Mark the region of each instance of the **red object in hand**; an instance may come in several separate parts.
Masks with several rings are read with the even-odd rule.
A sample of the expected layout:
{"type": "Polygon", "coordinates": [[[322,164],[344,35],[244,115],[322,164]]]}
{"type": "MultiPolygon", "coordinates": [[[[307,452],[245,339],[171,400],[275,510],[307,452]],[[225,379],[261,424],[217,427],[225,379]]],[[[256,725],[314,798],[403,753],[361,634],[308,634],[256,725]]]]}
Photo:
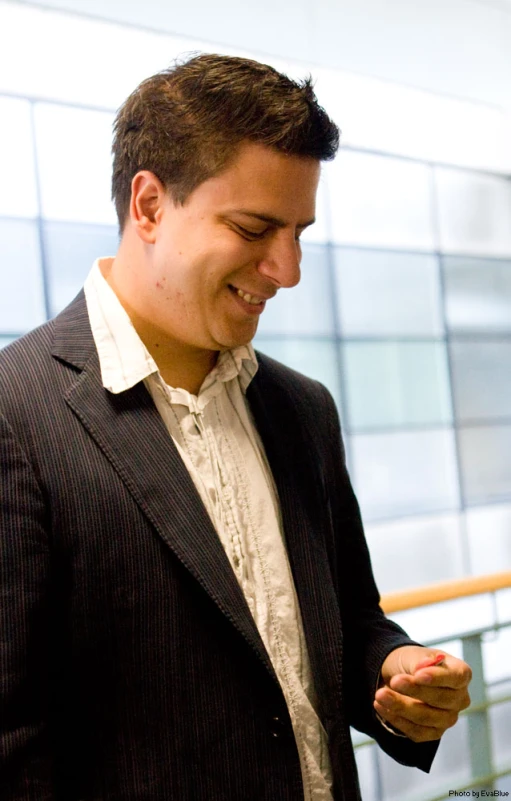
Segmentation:
{"type": "Polygon", "coordinates": [[[445,655],[439,652],[435,657],[431,658],[427,658],[421,661],[416,667],[415,671],[421,669],[438,665],[444,661],[445,655]]]}

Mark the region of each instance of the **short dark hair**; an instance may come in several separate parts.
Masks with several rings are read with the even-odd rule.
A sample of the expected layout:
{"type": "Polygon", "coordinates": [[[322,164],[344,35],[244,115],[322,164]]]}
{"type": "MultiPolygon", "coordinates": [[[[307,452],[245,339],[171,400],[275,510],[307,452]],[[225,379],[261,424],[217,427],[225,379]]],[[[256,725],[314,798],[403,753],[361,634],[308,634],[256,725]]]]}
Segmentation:
{"type": "Polygon", "coordinates": [[[213,54],[202,54],[181,62],[143,81],[119,109],[114,124],[112,196],[122,232],[129,211],[132,178],[141,170],[152,171],[171,193],[174,202],[182,205],[195,188],[227,166],[243,141],[251,141],[275,148],[285,153],[324,161],[333,159],[339,146],[339,130],[317,101],[310,76],[298,83],[270,66],[249,59],[213,54]]]}

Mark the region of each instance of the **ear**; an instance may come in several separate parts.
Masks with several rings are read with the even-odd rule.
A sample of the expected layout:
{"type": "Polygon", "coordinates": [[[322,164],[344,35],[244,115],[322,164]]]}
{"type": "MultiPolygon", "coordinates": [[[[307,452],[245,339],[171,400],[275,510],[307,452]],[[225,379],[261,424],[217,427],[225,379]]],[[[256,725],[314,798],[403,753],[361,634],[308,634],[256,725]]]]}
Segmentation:
{"type": "Polygon", "coordinates": [[[166,193],[165,188],[160,180],[150,171],[144,170],[137,173],[133,178],[131,187],[130,218],[132,224],[137,233],[143,241],[149,244],[153,244],[155,240],[157,227],[162,214],[166,193]]]}

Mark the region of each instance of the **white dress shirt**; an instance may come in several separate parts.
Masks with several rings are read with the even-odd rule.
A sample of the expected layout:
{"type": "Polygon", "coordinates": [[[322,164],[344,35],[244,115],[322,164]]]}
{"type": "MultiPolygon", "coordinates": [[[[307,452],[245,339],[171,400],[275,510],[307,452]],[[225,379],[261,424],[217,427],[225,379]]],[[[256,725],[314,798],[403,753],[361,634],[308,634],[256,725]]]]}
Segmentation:
{"type": "Polygon", "coordinates": [[[155,404],[207,510],[244,595],[278,678],[287,703],[300,758],[305,801],[332,801],[332,780],[326,733],[315,711],[316,698],[298,602],[284,542],[279,501],[271,472],[245,397],[246,389],[259,367],[251,344],[220,353],[216,366],[205,379],[197,395],[167,385],[117,297],[103,276],[100,265],[110,260],[98,259],[84,285],[90,323],[99,357],[103,386],[112,393],[120,393],[143,381],[155,404]]]}

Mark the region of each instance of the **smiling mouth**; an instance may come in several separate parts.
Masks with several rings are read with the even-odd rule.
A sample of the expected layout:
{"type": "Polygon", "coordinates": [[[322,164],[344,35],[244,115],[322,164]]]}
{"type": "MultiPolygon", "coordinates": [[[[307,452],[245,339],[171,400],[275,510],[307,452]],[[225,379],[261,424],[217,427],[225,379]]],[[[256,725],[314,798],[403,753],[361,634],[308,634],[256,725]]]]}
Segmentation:
{"type": "Polygon", "coordinates": [[[265,303],[265,299],[245,292],[243,290],[231,285],[228,287],[236,294],[246,302],[251,305],[257,306],[265,303]]]}

